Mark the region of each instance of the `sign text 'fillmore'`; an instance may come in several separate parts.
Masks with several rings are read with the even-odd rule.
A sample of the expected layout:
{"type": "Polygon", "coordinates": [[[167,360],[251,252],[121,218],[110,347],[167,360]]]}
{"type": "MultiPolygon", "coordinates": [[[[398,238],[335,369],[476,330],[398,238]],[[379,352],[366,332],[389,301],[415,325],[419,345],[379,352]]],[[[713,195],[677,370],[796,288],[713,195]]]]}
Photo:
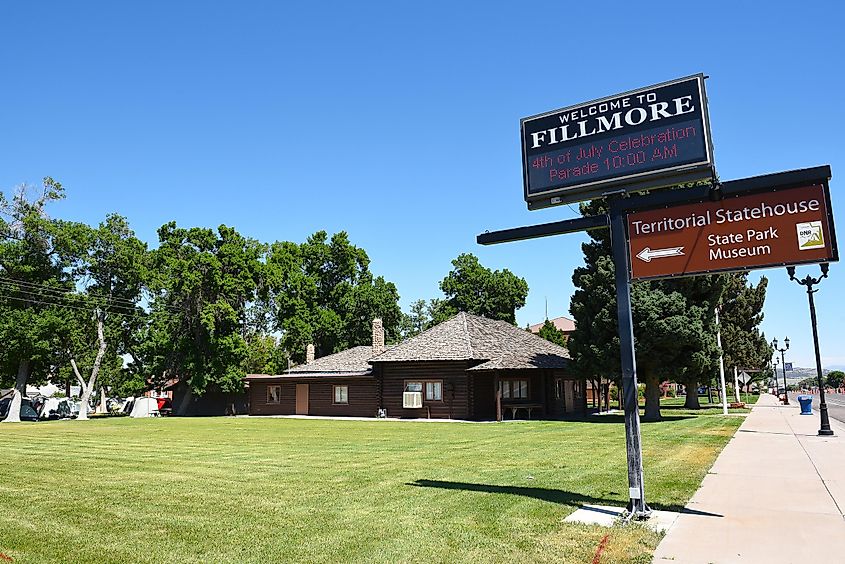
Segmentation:
{"type": "Polygon", "coordinates": [[[520,120],[521,127],[525,197],[531,209],[599,197],[613,186],[638,189],[709,177],[713,172],[703,75],[698,75],[520,120]]]}
{"type": "Polygon", "coordinates": [[[696,274],[838,260],[828,189],[825,183],[738,196],[716,201],[679,205],[663,209],[629,213],[627,218],[631,263],[631,279],[637,279],[696,274]]]}

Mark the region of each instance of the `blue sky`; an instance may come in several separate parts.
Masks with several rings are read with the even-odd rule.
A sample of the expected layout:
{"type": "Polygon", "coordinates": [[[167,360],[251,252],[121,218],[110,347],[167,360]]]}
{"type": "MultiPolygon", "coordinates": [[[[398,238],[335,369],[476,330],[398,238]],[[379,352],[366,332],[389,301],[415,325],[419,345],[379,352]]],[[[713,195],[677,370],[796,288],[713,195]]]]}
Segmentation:
{"type": "MultiPolygon", "coordinates": [[[[228,224],[256,239],[301,241],[316,230],[344,231],[370,254],[373,271],[396,283],[405,308],[414,299],[440,296],[438,284],[459,252],[473,252],[491,268],[508,268],[527,279],[531,290],[526,307],[517,312],[520,325],[543,320],[546,299],[550,317],[568,314],[572,270],[581,263],[580,234],[482,248],[474,243],[478,232],[574,217],[575,212],[566,206],[529,213],[523,201],[518,131],[521,117],[695,73],[706,72],[717,170],[724,180],[830,163],[834,210],[845,210],[843,146],[843,10],[838,3],[726,3],[681,3],[635,8],[629,3],[426,3],[136,2],[31,2],[0,5],[0,127],[0,190],[50,175],[65,184],[69,198],[53,209],[58,217],[96,223],[111,211],[126,215],[139,236],[155,245],[157,227],[172,219],[185,226],[228,224]]],[[[806,294],[779,269],[756,273],[771,278],[764,328],[768,337],[791,337],[789,358],[802,367],[814,365],[806,294]]],[[[822,355],[826,365],[845,365],[842,266],[835,264],[817,296],[822,355]]]]}

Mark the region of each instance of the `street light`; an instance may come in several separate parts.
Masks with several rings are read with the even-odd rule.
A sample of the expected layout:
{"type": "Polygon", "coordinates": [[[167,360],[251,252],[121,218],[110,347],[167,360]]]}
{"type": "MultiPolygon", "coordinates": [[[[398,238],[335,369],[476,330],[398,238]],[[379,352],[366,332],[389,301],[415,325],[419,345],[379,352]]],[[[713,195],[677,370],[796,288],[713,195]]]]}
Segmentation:
{"type": "Polygon", "coordinates": [[[822,275],[818,278],[814,278],[808,274],[802,281],[795,277],[795,266],[790,266],[786,268],[791,280],[807,288],[808,297],[813,335],[819,391],[820,395],[820,406],[819,408],[821,421],[818,435],[827,436],[832,436],[834,433],[830,426],[827,404],[825,398],[825,387],[823,382],[818,339],[817,324],[813,294],[819,290],[814,290],[813,286],[817,285],[822,279],[828,277],[829,267],[829,263],[821,263],[820,267],[822,275]]]}
{"type": "Polygon", "coordinates": [[[786,365],[784,355],[785,351],[789,349],[789,339],[787,336],[784,340],[785,344],[785,348],[778,348],[778,342],[777,338],[773,338],[772,345],[773,349],[781,353],[781,362],[783,371],[784,393],[784,405],[789,405],[788,396],[788,391],[786,379],[786,365]]]}
{"type": "Polygon", "coordinates": [[[773,392],[775,396],[779,399],[778,388],[779,387],[778,382],[777,371],[777,367],[779,363],[779,359],[775,358],[769,360],[769,365],[772,371],[772,382],[773,392]]]}

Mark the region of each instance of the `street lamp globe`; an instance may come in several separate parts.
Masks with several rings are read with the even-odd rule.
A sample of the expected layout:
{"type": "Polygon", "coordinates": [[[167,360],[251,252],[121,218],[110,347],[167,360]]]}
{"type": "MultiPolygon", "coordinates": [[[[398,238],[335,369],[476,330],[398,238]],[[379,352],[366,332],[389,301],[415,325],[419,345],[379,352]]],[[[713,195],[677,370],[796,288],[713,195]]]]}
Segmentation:
{"type": "Polygon", "coordinates": [[[788,351],[789,348],[789,339],[787,336],[784,340],[785,346],[788,351]]]}

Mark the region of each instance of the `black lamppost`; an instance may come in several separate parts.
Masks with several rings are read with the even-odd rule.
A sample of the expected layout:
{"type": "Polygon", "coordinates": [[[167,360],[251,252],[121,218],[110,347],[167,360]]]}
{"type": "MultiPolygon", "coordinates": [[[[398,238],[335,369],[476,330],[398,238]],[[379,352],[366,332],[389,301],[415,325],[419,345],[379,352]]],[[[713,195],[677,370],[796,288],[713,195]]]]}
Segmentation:
{"type": "Polygon", "coordinates": [[[821,263],[820,267],[822,275],[818,278],[814,278],[808,274],[802,281],[795,277],[795,267],[791,266],[787,267],[787,271],[790,277],[790,279],[807,288],[814,344],[820,399],[820,406],[819,408],[821,420],[820,428],[817,434],[825,436],[832,436],[834,433],[830,426],[827,404],[825,398],[825,386],[823,381],[818,339],[816,316],[813,295],[817,291],[812,288],[822,280],[828,276],[829,267],[829,263],[821,263]]]}
{"type": "Polygon", "coordinates": [[[789,405],[788,396],[788,391],[786,377],[786,367],[784,355],[785,351],[789,349],[789,337],[784,338],[785,348],[778,348],[778,342],[776,338],[772,340],[772,345],[773,349],[781,353],[781,361],[783,372],[784,392],[784,405],[789,405]]]}
{"type": "Polygon", "coordinates": [[[779,364],[779,360],[776,356],[774,359],[770,361],[770,365],[772,370],[773,386],[774,394],[779,400],[778,387],[779,389],[778,378],[778,374],[777,367],[779,364]]]}

